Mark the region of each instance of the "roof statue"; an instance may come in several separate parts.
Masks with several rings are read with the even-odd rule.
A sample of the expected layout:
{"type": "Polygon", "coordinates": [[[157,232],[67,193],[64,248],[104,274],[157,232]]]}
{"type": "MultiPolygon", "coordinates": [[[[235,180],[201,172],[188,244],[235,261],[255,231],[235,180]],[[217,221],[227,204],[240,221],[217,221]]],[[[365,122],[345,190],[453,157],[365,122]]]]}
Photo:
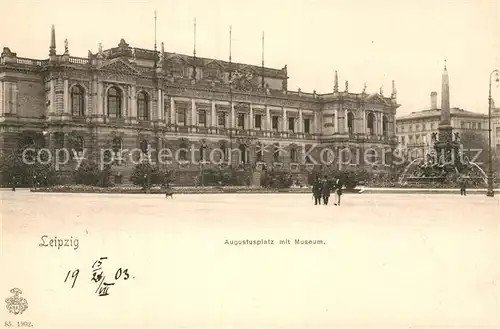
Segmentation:
{"type": "Polygon", "coordinates": [[[366,94],[367,86],[366,82],[365,81],[364,86],[362,92],[364,94],[366,94]]]}
{"type": "Polygon", "coordinates": [[[64,41],[64,44],[65,50],[64,54],[68,54],[69,52],[69,47],[68,40],[67,37],[64,41]]]}
{"type": "Polygon", "coordinates": [[[348,92],[348,81],[345,81],[345,92],[348,92]]]}

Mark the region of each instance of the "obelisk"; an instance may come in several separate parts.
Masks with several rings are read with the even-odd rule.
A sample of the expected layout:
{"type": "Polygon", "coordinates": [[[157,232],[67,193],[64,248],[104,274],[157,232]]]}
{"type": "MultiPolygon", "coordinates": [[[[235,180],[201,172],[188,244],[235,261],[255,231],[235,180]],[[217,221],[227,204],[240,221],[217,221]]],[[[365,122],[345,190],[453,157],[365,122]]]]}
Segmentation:
{"type": "Polygon", "coordinates": [[[449,80],[448,73],[446,65],[446,60],[444,70],[442,77],[442,81],[441,104],[441,114],[439,128],[439,142],[452,142],[452,129],[450,117],[450,101],[449,80]]]}

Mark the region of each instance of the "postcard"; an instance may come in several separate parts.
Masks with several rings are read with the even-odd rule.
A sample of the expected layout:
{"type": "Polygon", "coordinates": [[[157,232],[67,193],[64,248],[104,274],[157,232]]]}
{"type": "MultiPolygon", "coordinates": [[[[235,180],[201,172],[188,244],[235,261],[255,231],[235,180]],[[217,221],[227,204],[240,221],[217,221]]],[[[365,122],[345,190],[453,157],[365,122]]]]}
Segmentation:
{"type": "Polygon", "coordinates": [[[168,328],[198,329],[397,328],[500,328],[500,229],[499,220],[500,120],[499,47],[497,2],[405,1],[214,1],[70,2],[48,1],[7,2],[2,5],[0,73],[0,129],[1,311],[3,328],[65,329],[168,328]]]}

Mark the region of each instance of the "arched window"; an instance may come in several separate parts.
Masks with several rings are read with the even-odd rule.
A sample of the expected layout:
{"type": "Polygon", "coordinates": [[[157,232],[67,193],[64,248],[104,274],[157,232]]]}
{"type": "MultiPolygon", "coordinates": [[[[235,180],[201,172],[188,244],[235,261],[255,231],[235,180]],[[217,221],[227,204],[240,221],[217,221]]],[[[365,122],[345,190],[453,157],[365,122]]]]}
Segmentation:
{"type": "Polygon", "coordinates": [[[178,160],[183,161],[187,161],[188,159],[188,146],[186,142],[181,142],[180,146],[179,144],[178,156],[178,160]]]}
{"type": "Polygon", "coordinates": [[[354,132],[354,116],[352,112],[348,112],[347,118],[347,122],[348,132],[349,134],[353,134],[354,132]]]}
{"type": "Polygon", "coordinates": [[[35,144],[33,138],[30,136],[25,136],[23,142],[23,146],[33,146],[35,144]]]}
{"type": "Polygon", "coordinates": [[[143,153],[148,153],[149,145],[147,140],[142,140],[140,144],[140,148],[143,153]]]}
{"type": "Polygon", "coordinates": [[[367,155],[366,160],[368,165],[375,165],[377,161],[377,155],[375,150],[373,149],[368,149],[367,151],[367,155]]]}
{"type": "Polygon", "coordinates": [[[290,151],[290,161],[293,163],[297,162],[297,152],[295,148],[291,148],[290,151]]]}
{"type": "Polygon", "coordinates": [[[206,159],[206,154],[207,146],[205,145],[201,145],[200,148],[200,161],[205,161],[206,159]]]}
{"type": "Polygon", "coordinates": [[[83,116],[85,115],[84,104],[84,90],[81,86],[77,85],[76,85],[71,88],[70,94],[71,98],[71,112],[73,116],[83,116]]]}
{"type": "Polygon", "coordinates": [[[84,148],[84,140],[82,136],[76,136],[73,143],[73,147],[75,151],[79,156],[82,151],[83,153],[84,148]]]}
{"type": "Polygon", "coordinates": [[[273,147],[273,161],[276,162],[280,162],[280,151],[279,144],[277,143],[275,143],[273,147]]]}
{"type": "Polygon", "coordinates": [[[383,118],[382,123],[383,136],[387,137],[388,135],[388,120],[386,116],[384,114],[383,118]]]}
{"type": "Polygon", "coordinates": [[[367,116],[367,124],[368,134],[373,135],[375,134],[375,116],[371,111],[367,116]]]}
{"type": "Polygon", "coordinates": [[[228,155],[226,146],[223,144],[222,143],[220,147],[221,155],[221,159],[226,160],[228,160],[228,155]]]}
{"type": "Polygon", "coordinates": [[[256,148],[256,161],[262,162],[263,160],[263,148],[261,143],[257,143],[256,148]]]}
{"type": "Polygon", "coordinates": [[[149,100],[148,95],[144,92],[140,92],[137,97],[137,107],[138,119],[141,120],[149,120],[149,100]]]}
{"type": "Polygon", "coordinates": [[[240,163],[245,164],[246,164],[247,160],[247,149],[246,145],[242,144],[241,143],[239,147],[240,155],[240,163]]]}
{"type": "Polygon", "coordinates": [[[122,95],[120,90],[119,89],[115,87],[111,87],[108,91],[107,99],[108,117],[113,118],[121,118],[122,116],[122,95]]]}
{"type": "Polygon", "coordinates": [[[114,137],[112,143],[112,148],[113,152],[117,153],[118,151],[119,153],[122,148],[122,141],[120,137],[114,137]]]}

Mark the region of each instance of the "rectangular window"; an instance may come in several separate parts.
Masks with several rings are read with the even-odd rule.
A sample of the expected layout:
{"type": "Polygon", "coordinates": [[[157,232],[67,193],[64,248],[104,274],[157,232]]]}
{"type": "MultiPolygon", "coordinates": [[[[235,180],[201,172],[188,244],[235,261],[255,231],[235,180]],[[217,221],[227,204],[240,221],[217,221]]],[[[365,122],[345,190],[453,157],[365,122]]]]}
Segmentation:
{"type": "Polygon", "coordinates": [[[304,133],[308,133],[309,135],[310,131],[310,119],[304,119],[304,133]]]}
{"type": "Polygon", "coordinates": [[[254,126],[255,124],[255,129],[262,129],[262,115],[257,114],[256,116],[255,114],[255,121],[254,126]]]}
{"type": "Polygon", "coordinates": [[[198,113],[198,123],[203,126],[206,127],[206,111],[204,110],[200,110],[198,113]]]}
{"type": "Polygon", "coordinates": [[[218,115],[218,126],[221,127],[225,127],[226,125],[226,119],[225,112],[219,112],[218,115]]]}
{"type": "Polygon", "coordinates": [[[289,118],[288,119],[288,130],[294,132],[295,130],[295,118],[291,117],[289,118]]]}
{"type": "Polygon", "coordinates": [[[238,115],[238,128],[243,129],[245,129],[245,114],[241,113],[239,114],[238,115]]]}
{"type": "Polygon", "coordinates": [[[186,125],[186,111],[184,110],[179,110],[177,114],[177,123],[180,125],[186,125]]]}
{"type": "Polygon", "coordinates": [[[277,116],[272,116],[272,129],[274,130],[278,130],[279,122],[279,117],[277,116]]]}

